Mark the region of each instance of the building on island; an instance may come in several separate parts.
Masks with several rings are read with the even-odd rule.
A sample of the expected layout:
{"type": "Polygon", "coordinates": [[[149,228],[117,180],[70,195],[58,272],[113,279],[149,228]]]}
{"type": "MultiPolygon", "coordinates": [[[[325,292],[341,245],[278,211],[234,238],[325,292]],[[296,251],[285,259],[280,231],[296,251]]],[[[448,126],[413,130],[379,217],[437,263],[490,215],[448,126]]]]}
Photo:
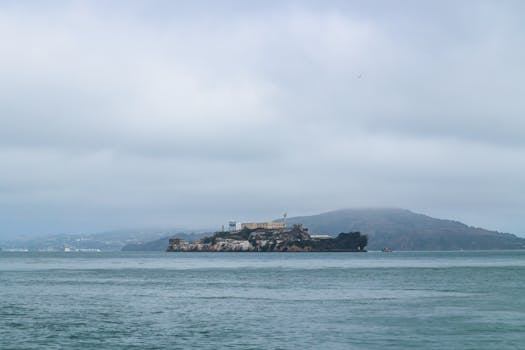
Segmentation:
{"type": "Polygon", "coordinates": [[[183,246],[184,244],[184,239],[180,238],[172,238],[170,239],[169,240],[169,246],[183,246]]]}
{"type": "Polygon", "coordinates": [[[332,239],[333,237],[329,235],[323,234],[313,234],[311,235],[310,235],[312,239],[332,239]]]}
{"type": "Polygon", "coordinates": [[[240,223],[236,221],[229,221],[229,225],[228,225],[230,233],[231,232],[237,231],[241,230],[241,223],[240,223]]]}
{"type": "Polygon", "coordinates": [[[252,230],[259,229],[264,229],[273,230],[284,229],[286,226],[285,222],[253,222],[249,223],[242,223],[241,228],[244,229],[248,229],[252,230]]]}

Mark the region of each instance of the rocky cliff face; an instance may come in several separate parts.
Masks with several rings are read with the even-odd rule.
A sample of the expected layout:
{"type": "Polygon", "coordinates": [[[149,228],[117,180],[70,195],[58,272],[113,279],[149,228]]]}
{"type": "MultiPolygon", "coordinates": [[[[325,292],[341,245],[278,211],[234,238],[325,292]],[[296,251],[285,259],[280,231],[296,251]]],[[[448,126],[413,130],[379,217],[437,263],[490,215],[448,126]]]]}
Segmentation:
{"type": "Polygon", "coordinates": [[[208,252],[278,252],[343,251],[358,252],[365,251],[367,243],[367,237],[358,232],[348,233],[342,233],[336,238],[320,239],[312,238],[306,229],[299,225],[295,225],[289,229],[270,230],[268,229],[244,229],[239,231],[229,232],[220,232],[213,235],[194,242],[187,243],[183,240],[179,238],[170,239],[169,244],[168,251],[186,251],[193,252],[197,251],[208,252]]]}

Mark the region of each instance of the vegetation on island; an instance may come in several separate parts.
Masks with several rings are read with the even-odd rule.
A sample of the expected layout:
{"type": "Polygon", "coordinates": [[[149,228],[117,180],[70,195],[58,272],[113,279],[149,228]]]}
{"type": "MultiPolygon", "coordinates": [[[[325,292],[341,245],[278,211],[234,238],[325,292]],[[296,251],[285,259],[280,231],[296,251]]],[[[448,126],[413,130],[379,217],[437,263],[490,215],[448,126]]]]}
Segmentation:
{"type": "Polygon", "coordinates": [[[294,225],[290,228],[280,229],[251,229],[245,228],[238,231],[228,232],[218,232],[208,237],[203,238],[197,241],[188,243],[180,238],[171,239],[169,243],[168,251],[241,251],[264,252],[327,252],[331,251],[352,252],[361,252],[366,251],[368,240],[367,236],[358,232],[340,233],[336,238],[328,237],[312,237],[302,225],[294,225]]]}

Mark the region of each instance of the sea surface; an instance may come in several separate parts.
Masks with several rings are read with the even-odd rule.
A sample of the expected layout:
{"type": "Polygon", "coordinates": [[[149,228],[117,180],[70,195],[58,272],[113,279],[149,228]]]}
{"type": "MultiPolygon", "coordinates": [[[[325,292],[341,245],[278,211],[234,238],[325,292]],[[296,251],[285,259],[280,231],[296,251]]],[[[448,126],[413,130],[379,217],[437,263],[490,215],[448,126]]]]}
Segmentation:
{"type": "Polygon", "coordinates": [[[296,253],[24,253],[0,252],[0,349],[335,349],[525,349],[525,251],[497,251],[493,252],[296,253]]]}

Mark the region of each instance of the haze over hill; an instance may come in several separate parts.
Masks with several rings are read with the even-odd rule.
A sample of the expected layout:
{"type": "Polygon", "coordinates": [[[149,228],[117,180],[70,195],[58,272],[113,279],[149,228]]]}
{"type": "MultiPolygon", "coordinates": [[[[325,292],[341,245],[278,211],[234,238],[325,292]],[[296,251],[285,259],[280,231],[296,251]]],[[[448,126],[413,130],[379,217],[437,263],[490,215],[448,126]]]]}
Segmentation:
{"type": "MultiPolygon", "coordinates": [[[[397,250],[453,250],[520,249],[525,248],[525,239],[510,234],[469,226],[457,221],[438,219],[403,209],[389,208],[361,209],[338,210],[309,216],[290,217],[286,220],[288,224],[302,224],[309,229],[311,233],[336,235],[342,232],[358,231],[368,235],[368,250],[377,250],[387,247],[397,250]]],[[[22,248],[32,250],[60,250],[66,247],[96,249],[107,251],[123,250],[128,251],[163,251],[167,248],[168,238],[177,236],[189,241],[213,234],[208,231],[182,230],[151,229],[147,230],[122,230],[80,235],[68,234],[54,235],[38,238],[0,242],[0,248],[22,248]]]]}
{"type": "Polygon", "coordinates": [[[42,237],[13,240],[0,240],[0,249],[25,249],[33,251],[60,251],[67,247],[73,249],[98,249],[102,251],[119,251],[125,246],[129,246],[129,250],[164,250],[166,249],[151,249],[156,246],[158,248],[163,244],[167,247],[167,238],[165,239],[165,243],[150,243],[151,241],[155,242],[162,241],[163,238],[168,237],[181,235],[188,239],[195,237],[201,237],[197,234],[193,235],[192,230],[170,229],[124,229],[120,230],[96,233],[76,234],[62,234],[50,235],[42,237]]]}
{"type": "Polygon", "coordinates": [[[164,251],[168,248],[169,244],[169,239],[173,237],[181,238],[186,241],[190,241],[202,238],[206,236],[210,236],[214,233],[194,233],[194,234],[176,233],[178,234],[162,237],[156,240],[144,242],[130,243],[127,244],[120,250],[125,251],[164,251]]]}
{"type": "MultiPolygon", "coordinates": [[[[288,224],[302,224],[309,229],[311,233],[336,235],[342,232],[359,231],[369,236],[368,245],[368,250],[377,250],[387,247],[397,250],[462,250],[519,249],[525,248],[525,239],[510,234],[469,226],[457,221],[440,219],[402,209],[392,208],[376,208],[374,209],[349,209],[333,211],[309,216],[292,217],[287,219],[288,224]]],[[[167,237],[157,240],[140,244],[129,244],[123,250],[164,250],[167,243],[167,237]]],[[[180,236],[187,240],[187,236],[180,236]]]]}
{"type": "Polygon", "coordinates": [[[501,249],[516,249],[525,248],[525,240],[512,234],[504,233],[468,226],[460,222],[433,218],[429,216],[412,212],[408,210],[393,208],[377,208],[375,209],[349,209],[333,211],[311,216],[292,217],[286,220],[291,224],[299,223],[309,228],[311,232],[334,235],[340,232],[359,231],[368,235],[369,239],[368,250],[376,250],[388,247],[399,250],[420,250],[501,249]]]}

